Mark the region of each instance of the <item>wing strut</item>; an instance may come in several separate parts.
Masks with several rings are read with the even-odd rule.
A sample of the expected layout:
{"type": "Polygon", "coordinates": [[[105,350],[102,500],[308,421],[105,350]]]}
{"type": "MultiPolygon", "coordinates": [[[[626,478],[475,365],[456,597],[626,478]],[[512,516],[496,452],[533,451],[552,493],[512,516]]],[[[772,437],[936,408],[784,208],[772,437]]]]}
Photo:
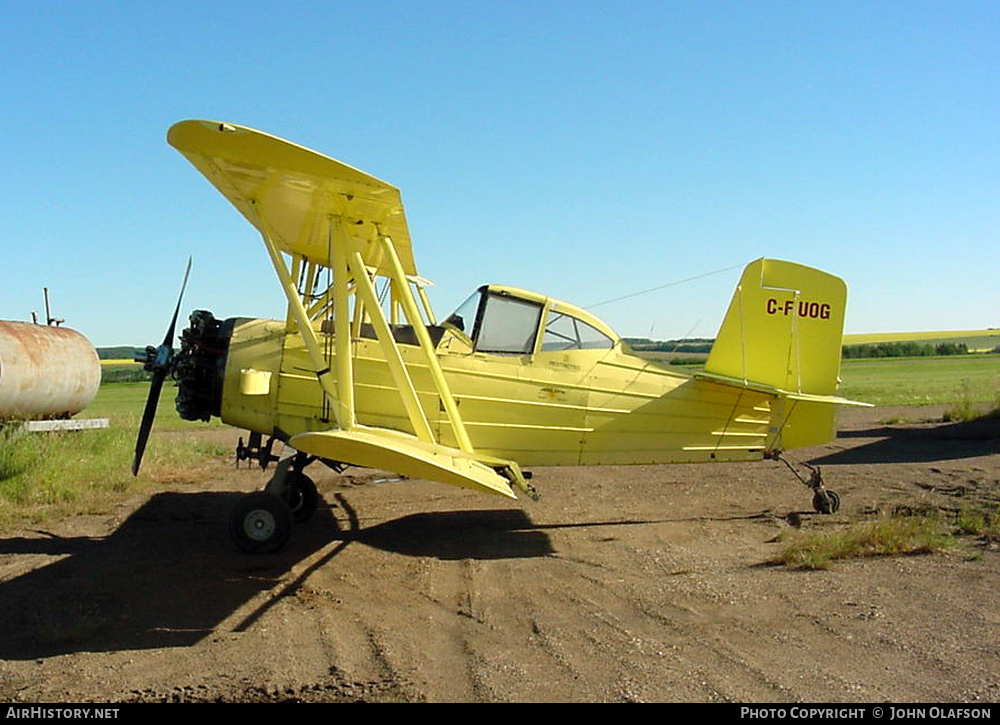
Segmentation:
{"type": "Polygon", "coordinates": [[[353,407],[344,410],[338,384],[336,388],[330,378],[331,370],[326,363],[318,337],[313,329],[306,311],[298,294],[294,280],[280,252],[267,232],[266,220],[258,213],[258,220],[263,230],[262,237],[288,303],[289,311],[301,333],[319,382],[326,394],[338,402],[336,413],[338,425],[344,429],[353,427],[353,407]]]}
{"type": "MultiPolygon", "coordinates": [[[[328,219],[330,240],[330,263],[333,268],[333,299],[335,330],[351,330],[349,298],[352,284],[360,302],[364,304],[367,319],[372,323],[416,437],[426,442],[435,443],[434,436],[386,319],[363,257],[353,246],[351,236],[344,228],[344,219],[338,215],[330,215],[328,219]]],[[[293,258],[291,271],[281,252],[269,233],[270,227],[258,208],[257,224],[289,305],[289,314],[302,336],[319,381],[325,392],[336,401],[336,420],[341,431],[356,428],[350,334],[334,334],[336,383],[330,379],[331,370],[322,350],[322,344],[297,289],[293,273],[298,266],[293,258]]],[[[438,395],[450,421],[459,449],[469,455],[474,452],[456,403],[445,378],[407,277],[390,238],[375,230],[395,296],[394,303],[398,303],[407,322],[412,326],[438,395]]]]}
{"type": "MultiPolygon", "coordinates": [[[[434,437],[422,408],[421,408],[413,385],[396,344],[386,344],[386,340],[394,343],[388,323],[382,315],[374,315],[370,318],[382,347],[395,385],[400,394],[411,423],[418,439],[433,443],[434,437]]],[[[367,308],[378,308],[378,299],[373,285],[364,268],[360,254],[354,253],[353,269],[361,269],[363,273],[355,276],[358,292],[367,308]]]]}
{"type": "MultiPolygon", "coordinates": [[[[385,254],[385,258],[389,263],[393,281],[400,292],[399,299],[403,307],[404,315],[413,327],[421,348],[425,354],[431,375],[449,418],[460,449],[471,454],[473,448],[451,392],[443,373],[432,342],[420,315],[418,308],[391,239],[387,236],[379,234],[379,239],[385,254]]],[[[390,335],[387,341],[395,345],[390,335]]]]}

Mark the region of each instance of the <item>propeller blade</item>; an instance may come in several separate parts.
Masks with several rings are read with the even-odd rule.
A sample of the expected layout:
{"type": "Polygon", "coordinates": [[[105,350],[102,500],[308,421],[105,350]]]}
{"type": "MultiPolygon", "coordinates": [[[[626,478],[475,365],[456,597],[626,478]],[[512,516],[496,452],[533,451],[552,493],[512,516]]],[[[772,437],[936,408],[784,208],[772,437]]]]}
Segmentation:
{"type": "Polygon", "coordinates": [[[192,264],[192,257],[189,257],[181,289],[172,319],[164,338],[163,345],[172,347],[172,343],[181,304],[185,290],[192,264]]]}
{"type": "Polygon", "coordinates": [[[170,366],[172,355],[172,344],[181,305],[192,264],[192,257],[189,258],[180,292],[174,312],[163,341],[155,357],[153,370],[154,374],[146,402],[137,437],[136,445],[131,469],[133,477],[137,475],[153,423],[163,383],[170,371],[170,366]]]}
{"type": "Polygon", "coordinates": [[[137,475],[152,426],[156,411],[163,382],[166,376],[166,372],[155,374],[151,384],[139,430],[131,469],[133,477],[137,475]]]}

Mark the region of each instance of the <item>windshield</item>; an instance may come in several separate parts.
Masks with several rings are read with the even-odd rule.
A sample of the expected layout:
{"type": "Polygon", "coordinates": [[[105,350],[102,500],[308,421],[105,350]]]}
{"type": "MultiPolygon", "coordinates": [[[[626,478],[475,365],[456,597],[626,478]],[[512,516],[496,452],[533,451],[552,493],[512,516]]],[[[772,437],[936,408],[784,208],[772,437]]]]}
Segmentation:
{"type": "Polygon", "coordinates": [[[487,297],[485,308],[476,337],[476,349],[480,351],[511,354],[528,354],[532,352],[542,310],[542,305],[510,296],[490,293],[487,297]]]}

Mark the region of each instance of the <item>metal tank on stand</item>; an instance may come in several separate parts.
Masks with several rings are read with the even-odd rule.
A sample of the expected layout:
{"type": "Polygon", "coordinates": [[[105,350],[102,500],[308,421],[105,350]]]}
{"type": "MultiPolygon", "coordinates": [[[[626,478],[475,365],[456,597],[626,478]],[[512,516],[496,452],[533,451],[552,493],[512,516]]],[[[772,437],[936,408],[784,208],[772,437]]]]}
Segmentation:
{"type": "Polygon", "coordinates": [[[69,328],[59,326],[7,321],[0,321],[0,420],[50,420],[67,419],[83,410],[94,398],[101,383],[101,366],[96,350],[85,336],[69,328]]]}

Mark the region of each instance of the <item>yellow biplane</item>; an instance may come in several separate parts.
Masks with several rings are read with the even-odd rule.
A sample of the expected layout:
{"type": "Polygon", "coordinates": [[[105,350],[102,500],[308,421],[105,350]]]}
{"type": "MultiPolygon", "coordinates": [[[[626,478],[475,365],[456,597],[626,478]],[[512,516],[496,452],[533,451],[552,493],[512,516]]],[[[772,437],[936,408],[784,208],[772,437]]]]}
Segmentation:
{"type": "MultiPolygon", "coordinates": [[[[264,491],[247,495],[231,516],[231,530],[237,545],[250,552],[274,551],[286,541],[293,523],[309,517],[318,502],[315,487],[303,469],[317,459],[339,471],[348,466],[370,467],[513,498],[517,490],[538,498],[523,467],[533,466],[759,460],[792,448],[819,444],[833,438],[835,405],[850,402],[837,396],[846,287],[837,276],[789,262],[761,258],[746,266],[704,370],[692,376],[634,355],[614,331],[584,308],[512,287],[482,286],[445,320],[435,318],[416,265],[398,188],[321,154],[255,130],[226,123],[192,120],[173,125],[167,139],[259,230],[288,304],[285,319],[217,319],[208,311],[194,311],[177,352],[172,346],[180,299],[163,343],[140,356],[154,376],[133,459],[133,474],[138,470],[162,384],[167,375],[178,381],[177,410],[184,419],[208,421],[212,415],[251,434],[237,449],[238,458],[278,463],[264,491]],[[279,458],[271,452],[276,440],[284,445],[279,458]]],[[[809,481],[816,511],[834,512],[840,502],[814,469],[809,481]]]]}

